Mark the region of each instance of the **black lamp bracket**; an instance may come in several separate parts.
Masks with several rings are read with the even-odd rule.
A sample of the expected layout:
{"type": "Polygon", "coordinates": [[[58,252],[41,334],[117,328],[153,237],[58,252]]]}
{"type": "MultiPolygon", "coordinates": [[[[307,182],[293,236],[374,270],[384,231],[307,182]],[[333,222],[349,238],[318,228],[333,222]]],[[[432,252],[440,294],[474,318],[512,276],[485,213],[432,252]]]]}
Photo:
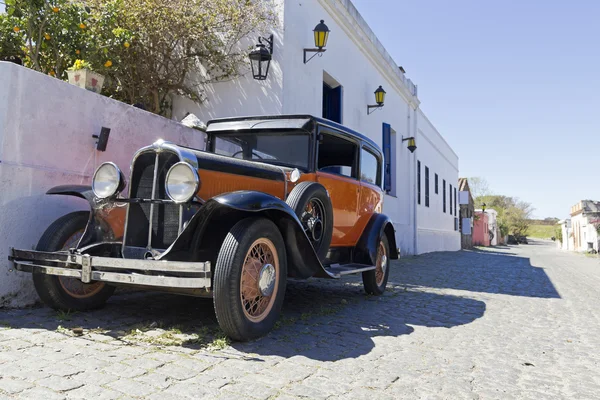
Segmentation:
{"type": "Polygon", "coordinates": [[[385,105],[383,104],[378,104],[376,105],[368,105],[367,108],[367,114],[369,115],[378,109],[380,109],[385,105]]]}
{"type": "Polygon", "coordinates": [[[403,137],[402,142],[407,141],[415,138],[413,137],[406,137],[408,138],[404,138],[403,137]]]}
{"type": "Polygon", "coordinates": [[[260,44],[264,44],[263,41],[263,39],[266,43],[266,46],[268,50],[271,55],[273,54],[273,49],[274,35],[272,34],[268,36],[270,37],[265,37],[259,36],[258,40],[260,44]]]}
{"type": "Polygon", "coordinates": [[[316,56],[322,57],[323,53],[327,50],[323,48],[305,48],[304,51],[304,64],[308,63],[311,60],[316,56]],[[315,53],[313,56],[307,59],[307,54],[310,53],[315,53]]]}

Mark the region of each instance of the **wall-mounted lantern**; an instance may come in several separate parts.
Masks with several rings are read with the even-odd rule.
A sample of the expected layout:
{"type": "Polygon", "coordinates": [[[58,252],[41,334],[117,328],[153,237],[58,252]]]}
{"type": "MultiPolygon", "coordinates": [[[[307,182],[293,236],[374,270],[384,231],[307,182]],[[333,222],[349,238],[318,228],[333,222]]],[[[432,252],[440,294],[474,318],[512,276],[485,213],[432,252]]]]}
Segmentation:
{"type": "Polygon", "coordinates": [[[383,107],[386,93],[382,86],[378,86],[380,87],[374,92],[375,95],[376,105],[368,105],[367,113],[369,115],[377,109],[379,109],[383,107]]]}
{"type": "Polygon", "coordinates": [[[257,44],[255,49],[250,52],[249,56],[251,63],[253,78],[257,80],[266,80],[268,75],[273,52],[273,40],[274,36],[270,34],[269,38],[259,37],[259,43],[257,44]],[[263,39],[267,44],[268,45],[263,44],[263,39]]]}
{"type": "Polygon", "coordinates": [[[321,56],[326,50],[325,48],[327,44],[328,38],[330,31],[328,27],[324,24],[324,20],[321,20],[319,24],[315,27],[314,31],[314,39],[316,48],[304,48],[304,62],[305,64],[311,60],[317,55],[321,56]],[[315,53],[313,56],[307,59],[307,53],[315,53]]]}
{"type": "Polygon", "coordinates": [[[403,138],[401,142],[408,141],[408,145],[407,147],[411,153],[415,153],[414,152],[417,148],[414,137],[410,137],[406,138],[403,138]]]}
{"type": "Polygon", "coordinates": [[[482,206],[482,213],[485,214],[486,206],[487,206],[486,203],[483,203],[482,206]]]}

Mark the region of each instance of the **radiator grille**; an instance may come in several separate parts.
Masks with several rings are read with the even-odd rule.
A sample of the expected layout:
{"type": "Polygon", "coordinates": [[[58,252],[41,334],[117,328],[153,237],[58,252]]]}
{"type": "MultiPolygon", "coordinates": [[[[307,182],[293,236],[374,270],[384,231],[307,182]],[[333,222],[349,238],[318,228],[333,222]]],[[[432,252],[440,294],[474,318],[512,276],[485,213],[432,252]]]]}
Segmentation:
{"type": "MultiPolygon", "coordinates": [[[[179,232],[180,206],[173,204],[139,204],[131,203],[129,207],[125,246],[160,249],[166,249],[175,241],[179,232]],[[149,235],[150,225],[152,230],[149,244],[149,235]]],[[[156,188],[155,199],[168,199],[165,189],[165,180],[168,170],[180,160],[176,154],[165,152],[158,153],[158,166],[156,166],[157,153],[149,152],[138,156],[132,168],[132,176],[130,186],[130,198],[136,198],[151,199],[154,183],[156,177],[156,188]]]]}

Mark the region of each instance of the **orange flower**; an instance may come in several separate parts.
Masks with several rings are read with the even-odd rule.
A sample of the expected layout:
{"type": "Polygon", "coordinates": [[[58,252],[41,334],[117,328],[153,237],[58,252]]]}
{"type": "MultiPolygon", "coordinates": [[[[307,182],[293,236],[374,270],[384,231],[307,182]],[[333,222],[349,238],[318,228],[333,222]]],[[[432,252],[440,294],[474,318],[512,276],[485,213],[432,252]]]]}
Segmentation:
{"type": "Polygon", "coordinates": [[[14,26],[13,29],[14,32],[17,33],[21,30],[20,29],[18,26],[14,26]]]}
{"type": "Polygon", "coordinates": [[[112,66],[112,62],[109,60],[105,62],[104,66],[107,68],[111,67],[112,66]]]}
{"type": "Polygon", "coordinates": [[[44,36],[46,40],[50,40],[51,38],[51,36],[47,33],[45,33],[44,36]]]}
{"type": "Polygon", "coordinates": [[[60,7],[56,7],[56,6],[52,8],[52,10],[54,13],[58,13],[60,9],[58,8],[60,7]]]}
{"type": "Polygon", "coordinates": [[[130,47],[130,43],[129,42],[125,42],[124,45],[125,48],[129,48],[130,47]]]}
{"type": "Polygon", "coordinates": [[[79,28],[83,30],[84,28],[85,30],[86,26],[84,23],[80,23],[79,26],[79,28]]]}

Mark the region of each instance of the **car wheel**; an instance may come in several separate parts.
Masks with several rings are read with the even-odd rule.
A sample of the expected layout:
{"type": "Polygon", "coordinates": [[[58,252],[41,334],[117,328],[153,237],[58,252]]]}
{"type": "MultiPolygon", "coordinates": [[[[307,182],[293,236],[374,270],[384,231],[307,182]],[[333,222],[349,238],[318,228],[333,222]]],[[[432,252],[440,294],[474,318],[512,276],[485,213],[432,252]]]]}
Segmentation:
{"type": "Polygon", "coordinates": [[[312,244],[315,251],[321,261],[325,259],[327,255],[331,241],[333,230],[333,210],[330,198],[326,190],[321,184],[313,182],[302,182],[295,187],[291,192],[286,201],[294,211],[300,220],[305,231],[312,244]]]}
{"type": "MultiPolygon", "coordinates": [[[[43,303],[55,309],[67,311],[83,311],[102,307],[114,292],[115,288],[102,282],[83,283],[80,279],[37,273],[33,273],[33,280],[35,288],[43,303]]],[[[58,219],[48,227],[39,241],[36,250],[54,252],[68,249],[77,245],[86,228],[89,217],[89,212],[73,212],[58,219]]]]}
{"type": "Polygon", "coordinates": [[[377,250],[376,266],[376,270],[367,271],[362,273],[363,282],[365,290],[368,294],[376,295],[380,295],[384,293],[388,281],[390,261],[389,254],[390,254],[387,236],[384,235],[379,242],[377,250]]]}
{"type": "Polygon", "coordinates": [[[280,314],[285,293],[287,274],[287,259],[284,241],[276,225],[266,218],[247,218],[234,225],[227,235],[219,251],[214,273],[213,292],[215,313],[221,329],[231,338],[238,341],[245,341],[264,336],[273,328],[280,314]]]}

